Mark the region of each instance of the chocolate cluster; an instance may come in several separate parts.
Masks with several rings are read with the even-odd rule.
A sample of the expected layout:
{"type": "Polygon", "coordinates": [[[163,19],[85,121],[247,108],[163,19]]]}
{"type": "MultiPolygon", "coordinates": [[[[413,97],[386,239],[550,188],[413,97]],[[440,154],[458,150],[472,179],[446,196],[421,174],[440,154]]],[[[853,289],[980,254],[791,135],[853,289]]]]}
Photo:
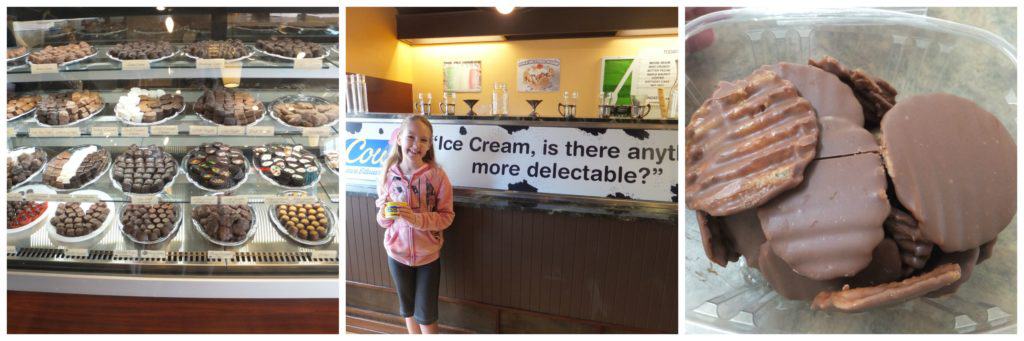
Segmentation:
{"type": "Polygon", "coordinates": [[[7,119],[9,120],[15,117],[22,115],[36,107],[39,99],[38,96],[30,95],[17,97],[9,95],[7,103],[7,119]]]}
{"type": "Polygon", "coordinates": [[[308,185],[317,180],[320,170],[315,161],[316,157],[300,145],[272,145],[253,148],[255,161],[259,171],[279,185],[293,187],[300,187],[308,185]]]}
{"type": "Polygon", "coordinates": [[[43,182],[48,186],[59,189],[78,189],[102,174],[106,169],[110,161],[109,153],[105,150],[96,146],[88,146],[81,148],[63,151],[48,163],[43,173],[43,182]]]}
{"type": "Polygon", "coordinates": [[[133,41],[131,42],[115,44],[109,51],[110,56],[114,57],[121,60],[152,60],[172,55],[176,51],[169,42],[163,41],[133,41]]]}
{"type": "Polygon", "coordinates": [[[268,40],[258,40],[255,46],[259,49],[273,54],[286,57],[297,58],[301,54],[306,58],[316,58],[324,56],[326,53],[325,49],[319,44],[290,38],[283,38],[273,37],[268,40]]]}
{"type": "Polygon", "coordinates": [[[245,157],[238,148],[234,148],[219,142],[211,144],[204,144],[192,149],[187,160],[187,173],[190,178],[204,187],[212,189],[225,189],[233,187],[245,179],[246,171],[245,157]]]}
{"type": "MultiPolygon", "coordinates": [[[[328,233],[331,227],[327,215],[328,213],[321,203],[314,204],[288,205],[279,205],[276,207],[278,220],[288,232],[291,235],[309,241],[317,241],[328,236],[328,233]]],[[[290,196],[295,195],[304,196],[304,193],[290,193],[290,196]]]]}
{"type": "MultiPolygon", "coordinates": [[[[48,206],[48,202],[35,202],[22,199],[18,201],[7,201],[7,229],[14,229],[22,227],[38,219],[46,210],[48,206]]],[[[34,193],[31,189],[22,194],[34,193]]]]}
{"type": "Polygon", "coordinates": [[[75,91],[52,94],[45,97],[39,104],[39,108],[35,114],[39,122],[50,125],[67,125],[89,117],[94,113],[101,109],[103,105],[103,101],[97,92],[87,91],[75,91]]]}
{"type": "Polygon", "coordinates": [[[248,50],[240,40],[234,39],[221,41],[203,41],[189,44],[184,49],[185,52],[194,57],[206,59],[237,59],[245,56],[249,54],[248,50]]]}
{"type": "Polygon", "coordinates": [[[133,204],[125,205],[120,220],[124,232],[138,241],[145,242],[154,242],[166,237],[170,234],[178,220],[178,212],[174,204],[166,203],[161,203],[154,205],[141,205],[133,204]]]}
{"type": "Polygon", "coordinates": [[[257,121],[262,118],[264,109],[263,104],[248,93],[231,89],[218,88],[214,90],[207,89],[199,98],[194,106],[197,113],[205,118],[218,124],[231,126],[248,125],[257,121]]]}
{"type": "Polygon", "coordinates": [[[277,103],[272,107],[279,119],[289,125],[301,127],[318,127],[337,120],[339,116],[339,110],[337,104],[315,104],[308,102],[295,102],[291,103],[277,103]]]}
{"type": "Polygon", "coordinates": [[[221,242],[228,243],[238,242],[244,240],[252,227],[253,218],[252,213],[249,207],[245,205],[198,205],[192,209],[192,218],[199,223],[199,227],[211,238],[221,242]]]}
{"type": "Polygon", "coordinates": [[[106,204],[102,202],[92,203],[87,211],[81,207],[82,203],[61,203],[58,207],[54,217],[50,220],[50,224],[54,226],[58,234],[67,237],[75,237],[84,236],[91,233],[101,227],[106,219],[110,211],[106,204]]]}
{"type": "Polygon", "coordinates": [[[95,49],[89,44],[83,41],[78,43],[73,43],[66,45],[56,47],[52,46],[47,46],[41,50],[35,51],[28,57],[30,62],[34,64],[58,64],[80,59],[95,53],[95,49]]]}
{"type": "Polygon", "coordinates": [[[140,147],[134,144],[129,147],[127,151],[117,156],[114,161],[112,171],[113,179],[119,184],[124,192],[131,193],[142,193],[147,194],[160,192],[168,184],[172,182],[177,172],[177,163],[171,154],[164,152],[162,148],[152,145],[145,147],[140,147]]]}
{"type": "Polygon", "coordinates": [[[162,90],[145,90],[138,88],[132,88],[127,95],[120,97],[114,109],[115,115],[125,121],[136,123],[149,123],[158,122],[174,115],[182,111],[185,105],[182,95],[166,93],[162,90]]]}
{"type": "Polygon", "coordinates": [[[7,156],[7,186],[10,190],[15,184],[20,184],[26,180],[44,166],[46,156],[46,152],[39,148],[36,148],[32,153],[23,153],[15,157],[7,156]]]}
{"type": "Polygon", "coordinates": [[[9,48],[6,50],[7,59],[11,59],[22,56],[23,55],[28,51],[26,47],[20,46],[19,47],[9,48]]]}
{"type": "Polygon", "coordinates": [[[861,70],[850,70],[829,56],[806,65],[787,63],[763,66],[744,79],[722,83],[693,115],[686,127],[686,205],[696,213],[705,252],[711,261],[722,266],[743,256],[750,267],[757,268],[775,291],[788,299],[812,300],[812,309],[855,312],[896,304],[922,296],[934,297],[951,294],[970,277],[974,266],[991,256],[998,234],[1012,221],[1016,211],[1016,147],[1013,138],[996,117],[969,100],[943,93],[910,96],[896,103],[897,91],[888,83],[861,70]]]}

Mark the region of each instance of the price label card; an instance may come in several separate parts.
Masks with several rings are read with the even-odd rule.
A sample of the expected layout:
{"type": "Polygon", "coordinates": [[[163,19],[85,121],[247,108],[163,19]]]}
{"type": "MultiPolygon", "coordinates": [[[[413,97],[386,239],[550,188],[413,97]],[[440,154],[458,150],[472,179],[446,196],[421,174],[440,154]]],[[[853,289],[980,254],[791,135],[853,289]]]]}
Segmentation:
{"type": "Polygon", "coordinates": [[[150,69],[150,62],[147,60],[121,60],[121,66],[122,70],[146,70],[150,69]]]}
{"type": "Polygon", "coordinates": [[[209,250],[207,256],[210,260],[233,260],[235,255],[235,251],[229,251],[209,250]]]}
{"type": "Polygon", "coordinates": [[[196,60],[196,69],[223,69],[225,65],[225,59],[222,58],[218,59],[203,59],[201,58],[196,60]]]}
{"type": "Polygon", "coordinates": [[[7,247],[7,253],[10,254],[15,254],[17,253],[17,249],[15,246],[9,245],[7,247]]]}
{"type": "Polygon", "coordinates": [[[329,136],[331,132],[329,127],[323,126],[325,127],[321,127],[303,128],[302,131],[302,136],[329,136]]]}
{"type": "Polygon", "coordinates": [[[32,64],[30,68],[30,73],[33,74],[55,73],[59,73],[59,69],[58,64],[32,64]]]}
{"type": "Polygon", "coordinates": [[[293,69],[311,69],[318,70],[323,67],[323,58],[311,59],[304,58],[302,59],[298,59],[294,61],[293,69]]]}
{"type": "Polygon", "coordinates": [[[141,205],[155,205],[159,203],[159,198],[154,195],[130,195],[132,204],[141,205]]]}
{"type": "Polygon", "coordinates": [[[53,137],[54,132],[52,128],[29,128],[29,136],[32,137],[53,137]]]}
{"type": "Polygon", "coordinates": [[[99,202],[99,198],[97,195],[93,194],[86,195],[82,194],[76,195],[68,195],[65,199],[60,201],[69,202],[83,202],[92,203],[99,202]]]}
{"type": "Polygon", "coordinates": [[[226,205],[248,205],[248,196],[221,196],[221,204],[226,205]]]}
{"type": "Polygon", "coordinates": [[[121,130],[121,135],[127,137],[150,137],[149,127],[123,127],[121,130]]]}
{"type": "Polygon", "coordinates": [[[70,248],[65,250],[65,255],[71,257],[88,257],[88,253],[90,252],[86,249],[74,248],[70,248]]]}
{"type": "Polygon", "coordinates": [[[333,259],[338,257],[338,251],[334,250],[316,250],[311,252],[311,258],[316,259],[333,259]]]}
{"type": "Polygon", "coordinates": [[[70,202],[73,198],[73,196],[69,194],[52,194],[48,195],[48,201],[66,202],[70,202]]]}
{"type": "Polygon", "coordinates": [[[107,137],[114,136],[119,136],[119,132],[117,127],[113,126],[93,126],[90,130],[91,136],[103,136],[107,137]]]}
{"type": "Polygon", "coordinates": [[[25,200],[32,201],[49,201],[49,196],[48,194],[38,193],[25,193],[24,196],[25,200]]]}
{"type": "Polygon", "coordinates": [[[7,136],[12,137],[16,136],[17,134],[17,133],[16,129],[12,127],[8,127],[7,130],[7,136]]]}
{"type": "Polygon", "coordinates": [[[162,250],[141,250],[140,258],[147,259],[167,259],[167,252],[162,250]]]}
{"type": "Polygon", "coordinates": [[[152,135],[175,136],[179,134],[178,125],[159,125],[157,126],[152,126],[150,132],[152,135]]]}
{"type": "Polygon", "coordinates": [[[212,136],[217,135],[217,127],[213,126],[190,125],[189,130],[189,134],[199,136],[212,136]]]}
{"type": "Polygon", "coordinates": [[[218,126],[218,134],[224,136],[240,136],[245,135],[246,127],[242,126],[218,126]]]}
{"type": "Polygon", "coordinates": [[[116,258],[128,258],[132,259],[137,258],[139,254],[137,250],[113,250],[113,257],[116,258]]]}
{"type": "Polygon", "coordinates": [[[287,204],[313,204],[317,203],[317,198],[310,196],[299,197],[293,196],[269,196],[265,198],[265,203],[273,206],[287,204]]]}
{"type": "Polygon", "coordinates": [[[272,136],[275,134],[275,130],[274,126],[252,126],[247,128],[246,135],[251,136],[272,136]]]}
{"type": "Polygon", "coordinates": [[[194,205],[214,205],[218,203],[218,197],[214,196],[192,196],[190,202],[194,205]]]}
{"type": "Polygon", "coordinates": [[[7,201],[21,201],[24,197],[23,193],[17,192],[8,192],[7,195],[7,201]]]}
{"type": "Polygon", "coordinates": [[[29,128],[29,137],[77,137],[81,136],[81,132],[79,128],[75,127],[68,128],[29,128]]]}

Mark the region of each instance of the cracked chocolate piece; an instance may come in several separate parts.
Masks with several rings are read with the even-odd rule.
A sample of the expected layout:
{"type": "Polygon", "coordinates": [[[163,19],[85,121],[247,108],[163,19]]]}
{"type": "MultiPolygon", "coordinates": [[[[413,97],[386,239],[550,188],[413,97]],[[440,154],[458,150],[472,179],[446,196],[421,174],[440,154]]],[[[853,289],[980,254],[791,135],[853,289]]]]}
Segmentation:
{"type": "Polygon", "coordinates": [[[849,286],[855,288],[872,286],[899,280],[905,277],[901,270],[903,266],[899,249],[896,242],[891,239],[886,238],[876,246],[873,252],[871,263],[861,271],[846,281],[849,286]]]}
{"type": "Polygon", "coordinates": [[[799,96],[793,84],[766,70],[758,70],[745,79],[729,84],[730,89],[719,92],[720,96],[709,99],[693,114],[685,132],[688,143],[686,150],[686,203],[691,209],[704,211],[713,216],[725,216],[758,206],[802,182],[804,169],[814,157],[819,134],[815,112],[807,100],[799,96]]]}
{"type": "Polygon", "coordinates": [[[875,308],[894,305],[935,291],[950,285],[961,278],[960,268],[959,264],[945,264],[929,272],[897,282],[892,282],[870,287],[851,289],[847,286],[840,291],[828,291],[819,293],[812,303],[812,309],[823,310],[849,312],[858,312],[875,308]]]}
{"type": "Polygon", "coordinates": [[[867,130],[862,127],[844,119],[833,117],[819,117],[819,121],[821,129],[820,141],[816,158],[818,159],[872,152],[879,152],[879,147],[873,135],[867,130]]]}
{"type": "Polygon", "coordinates": [[[927,295],[929,297],[939,297],[955,293],[961,285],[965,283],[970,277],[979,259],[980,249],[976,248],[970,250],[951,253],[938,253],[933,258],[933,263],[940,267],[949,264],[957,264],[961,270],[961,275],[959,279],[951,284],[940,289],[932,292],[927,295]]]}
{"type": "Polygon", "coordinates": [[[709,260],[723,267],[729,262],[738,260],[739,254],[734,251],[730,240],[723,235],[723,223],[719,218],[711,216],[704,212],[700,211],[696,211],[697,220],[701,235],[701,240],[706,254],[709,260]]]}
{"type": "Polygon", "coordinates": [[[902,261],[905,266],[903,269],[903,276],[908,276],[915,272],[924,268],[928,261],[934,244],[924,238],[923,234],[917,225],[917,221],[908,213],[898,208],[893,207],[890,213],[884,224],[885,230],[896,242],[899,247],[902,261]]]}
{"type": "Polygon", "coordinates": [[[910,97],[895,105],[884,117],[881,124],[882,148],[888,172],[899,201],[915,218],[925,238],[938,246],[946,253],[973,249],[993,239],[1010,223],[1016,212],[1016,146],[1013,138],[996,117],[969,100],[948,94],[928,94],[910,97]]]}
{"type": "Polygon", "coordinates": [[[760,247],[766,240],[758,218],[756,209],[751,209],[735,214],[718,218],[721,222],[723,235],[731,241],[730,245],[734,251],[746,258],[747,265],[754,268],[758,267],[760,247]]]}
{"type": "Polygon", "coordinates": [[[896,104],[897,91],[887,82],[877,77],[873,77],[859,69],[849,70],[833,57],[825,56],[820,61],[808,60],[808,64],[833,74],[850,87],[863,109],[863,115],[866,126],[871,127],[877,126],[886,113],[896,104]]]}
{"type": "Polygon", "coordinates": [[[809,300],[813,298],[820,292],[838,289],[842,285],[841,281],[837,279],[822,281],[811,279],[803,276],[793,271],[791,267],[781,258],[774,253],[770,244],[766,242],[760,246],[759,264],[759,268],[766,280],[777,293],[785,298],[797,300],[809,300]]]}
{"type": "Polygon", "coordinates": [[[885,192],[887,184],[881,159],[877,154],[869,153],[844,157],[812,161],[806,172],[806,177],[803,183],[758,208],[758,215],[765,234],[775,254],[786,261],[796,273],[811,279],[822,280],[853,276],[871,263],[873,250],[884,237],[883,224],[891,209],[885,192]]]}

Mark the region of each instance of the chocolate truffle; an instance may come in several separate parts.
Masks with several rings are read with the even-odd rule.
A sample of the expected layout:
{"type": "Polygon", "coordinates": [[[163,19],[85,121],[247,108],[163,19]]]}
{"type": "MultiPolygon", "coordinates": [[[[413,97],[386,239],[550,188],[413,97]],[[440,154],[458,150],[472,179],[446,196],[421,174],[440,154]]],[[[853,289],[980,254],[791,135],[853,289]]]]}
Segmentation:
{"type": "Polygon", "coordinates": [[[39,108],[35,113],[37,120],[41,123],[54,126],[63,125],[68,125],[89,118],[102,108],[104,104],[98,93],[90,91],[75,91],[52,94],[45,97],[39,104],[39,108]]]}
{"type": "Polygon", "coordinates": [[[177,164],[172,155],[164,152],[162,148],[153,145],[141,148],[134,144],[129,147],[127,151],[115,158],[112,169],[114,181],[120,185],[122,190],[127,193],[143,193],[148,194],[161,192],[167,184],[172,183],[177,171],[177,164]]]}
{"type": "Polygon", "coordinates": [[[209,238],[226,243],[238,242],[244,240],[252,227],[253,216],[249,206],[243,205],[198,205],[193,208],[192,213],[192,218],[199,223],[199,226],[209,238]]]}
{"type": "Polygon", "coordinates": [[[92,181],[106,170],[110,161],[109,153],[104,149],[94,145],[63,151],[48,163],[43,173],[43,182],[48,186],[59,189],[77,189],[92,181]]]}
{"type": "Polygon", "coordinates": [[[212,189],[226,189],[236,186],[240,181],[244,180],[246,175],[245,158],[241,150],[218,142],[211,144],[203,144],[194,148],[188,153],[189,157],[186,160],[187,173],[190,179],[204,187],[212,189]]]}
{"type": "Polygon", "coordinates": [[[143,242],[155,242],[168,236],[174,229],[180,213],[175,205],[168,203],[162,203],[155,205],[144,205],[130,204],[124,206],[124,212],[121,216],[121,222],[124,232],[136,240],[143,242]]]}
{"type": "Polygon", "coordinates": [[[88,235],[102,226],[110,211],[106,204],[102,202],[93,203],[89,206],[88,211],[82,210],[82,203],[61,203],[58,207],[53,218],[49,222],[56,228],[56,232],[61,235],[67,237],[78,237],[88,235]]]}

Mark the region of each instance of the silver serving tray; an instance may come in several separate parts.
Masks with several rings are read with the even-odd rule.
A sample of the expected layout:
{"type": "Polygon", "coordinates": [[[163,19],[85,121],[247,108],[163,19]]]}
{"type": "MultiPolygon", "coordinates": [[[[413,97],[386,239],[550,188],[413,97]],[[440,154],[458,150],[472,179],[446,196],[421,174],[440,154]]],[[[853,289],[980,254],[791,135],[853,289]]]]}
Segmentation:
{"type": "MultiPolygon", "coordinates": [[[[294,57],[289,57],[283,56],[265,51],[254,46],[253,47],[256,51],[269,56],[286,60],[295,61],[299,59],[294,57]]],[[[328,56],[330,51],[328,49],[324,55],[317,57],[311,57],[307,58],[305,57],[302,59],[306,59],[321,60],[328,56]]]]}
{"type": "Polygon", "coordinates": [[[12,58],[7,59],[7,63],[11,63],[16,62],[26,57],[31,54],[31,50],[30,49],[26,49],[26,52],[23,54],[19,56],[12,58]]]}
{"type": "MultiPolygon", "coordinates": [[[[184,157],[182,161],[179,165],[180,172],[185,174],[186,179],[196,187],[212,193],[217,194],[235,191],[243,185],[248,179],[250,172],[250,167],[248,162],[243,163],[245,170],[245,174],[242,180],[241,180],[234,186],[224,189],[214,189],[208,188],[191,178],[191,176],[188,172],[188,161],[192,154],[192,150],[190,150],[184,157]]],[[[243,158],[245,157],[243,153],[243,158]]]]}
{"type": "MultiPolygon", "coordinates": [[[[196,231],[208,241],[219,246],[231,247],[235,247],[243,245],[250,241],[255,234],[256,230],[256,220],[255,211],[251,205],[247,205],[247,206],[252,214],[252,217],[248,231],[245,238],[237,242],[222,242],[208,235],[193,215],[191,220],[196,231]]],[[[207,205],[196,205],[193,210],[200,206],[209,206],[207,205]]]]}
{"type": "MultiPolygon", "coordinates": [[[[244,125],[226,125],[217,123],[207,118],[202,114],[197,111],[195,107],[195,103],[192,104],[193,112],[203,121],[216,126],[242,126],[244,125]]],[[[266,118],[264,117],[268,116],[267,107],[262,101],[258,101],[259,104],[263,109],[260,117],[253,122],[243,127],[247,127],[256,125],[266,118]]]]}
{"type": "MultiPolygon", "coordinates": [[[[329,226],[327,236],[316,241],[309,241],[289,233],[282,222],[278,218],[276,213],[277,207],[282,205],[270,206],[268,210],[271,220],[279,233],[288,236],[288,238],[294,242],[307,246],[321,246],[330,243],[336,233],[336,225],[333,212],[329,208],[322,200],[317,199],[317,204],[321,205],[325,210],[325,214],[327,217],[329,226]]],[[[300,193],[306,193],[302,191],[285,191],[280,194],[284,195],[295,192],[300,193]]]]}
{"type": "MultiPolygon", "coordinates": [[[[108,172],[110,180],[114,188],[120,191],[125,194],[155,194],[166,193],[167,189],[175,183],[177,178],[181,172],[181,166],[175,168],[175,173],[171,181],[165,184],[165,185],[160,191],[153,193],[137,193],[124,190],[119,182],[114,179],[113,175],[113,171],[108,172]]],[[[140,149],[147,149],[149,148],[140,147],[140,149]]],[[[176,163],[179,161],[171,159],[176,163]]],[[[113,164],[113,158],[111,162],[113,164]]]]}
{"type": "MultiPolygon", "coordinates": [[[[93,57],[97,55],[98,54],[98,50],[94,47],[92,48],[93,52],[92,53],[84,57],[66,62],[58,64],[58,67],[65,67],[65,66],[80,62],[93,57]]],[[[27,63],[29,65],[35,65],[30,61],[32,60],[28,60],[27,63]]]]}
{"type": "MultiPolygon", "coordinates": [[[[23,181],[12,185],[8,190],[9,191],[27,183],[41,174],[49,163],[48,155],[44,149],[43,158],[43,164],[38,170],[34,172],[28,177],[23,181]]],[[[23,147],[12,150],[7,153],[7,158],[9,159],[13,157],[15,158],[22,153],[19,151],[38,148],[36,147],[23,147]]]]}
{"type": "MultiPolygon", "coordinates": [[[[253,169],[265,180],[281,188],[297,190],[308,189],[313,188],[319,182],[323,168],[319,163],[318,158],[313,158],[314,165],[318,167],[318,171],[315,178],[308,184],[300,187],[282,185],[275,180],[264,174],[264,172],[259,169],[259,165],[257,163],[259,160],[254,150],[252,161],[253,169]]],[[[262,146],[269,148],[274,145],[283,145],[281,144],[272,144],[262,146]]],[[[295,145],[286,145],[290,147],[295,145]]]]}
{"type": "MultiPolygon", "coordinates": [[[[339,169],[331,168],[327,159],[327,157],[329,153],[324,153],[326,154],[322,155],[322,159],[323,165],[333,173],[338,176],[340,176],[340,166],[339,164],[339,169]]],[[[339,154],[339,163],[340,161],[340,153],[338,152],[334,152],[339,154]]]]}
{"type": "MultiPolygon", "coordinates": [[[[245,46],[249,51],[250,52],[246,55],[242,57],[234,59],[225,59],[226,62],[236,62],[245,60],[250,58],[254,55],[256,51],[254,47],[249,46],[245,46]]],[[[196,60],[200,59],[200,58],[192,55],[186,52],[187,53],[184,53],[186,57],[196,60]]],[[[183,48],[182,51],[184,50],[183,48]]]]}
{"type": "MultiPolygon", "coordinates": [[[[164,123],[173,119],[177,117],[186,111],[188,104],[183,101],[183,105],[182,109],[170,116],[158,121],[146,123],[138,122],[132,122],[125,119],[117,115],[116,110],[113,115],[121,122],[127,125],[136,126],[149,126],[158,125],[164,123]]],[[[115,105],[115,111],[116,109],[116,103],[115,105]]]]}
{"type": "MultiPolygon", "coordinates": [[[[155,59],[148,59],[148,62],[151,64],[171,58],[176,56],[181,53],[181,52],[180,48],[179,50],[175,50],[172,54],[162,57],[155,59]]],[[[124,61],[111,55],[109,49],[106,53],[106,55],[109,59],[114,60],[119,62],[123,62],[124,61]]]]}
{"type": "MultiPolygon", "coordinates": [[[[110,170],[113,160],[108,150],[98,145],[93,145],[79,145],[65,150],[74,153],[74,151],[91,146],[96,146],[100,152],[106,153],[108,157],[108,161],[106,167],[96,177],[76,188],[59,189],[43,182],[44,185],[58,192],[67,192],[79,190],[87,187],[102,178],[102,175],[110,170]]],[[[50,163],[57,158],[53,159],[49,159],[43,169],[50,168],[50,163]]]]}
{"type": "Polygon", "coordinates": [[[38,125],[45,127],[71,127],[88,120],[94,117],[105,109],[106,103],[102,103],[101,107],[96,111],[92,113],[88,116],[64,125],[52,125],[46,124],[40,121],[38,115],[36,115],[36,121],[38,125]]]}
{"type": "MultiPolygon", "coordinates": [[[[123,206],[116,222],[119,230],[123,236],[134,243],[144,245],[153,245],[162,243],[173,238],[179,231],[183,221],[184,211],[183,203],[172,204],[175,208],[176,216],[175,223],[170,232],[165,236],[155,241],[143,241],[137,240],[131,235],[124,230],[124,226],[122,222],[124,218],[124,214],[128,212],[128,206],[133,205],[129,203],[123,206]]],[[[141,205],[144,206],[152,206],[150,205],[141,205]]]]}
{"type": "MultiPolygon", "coordinates": [[[[299,129],[306,128],[310,128],[312,127],[296,126],[287,123],[280,118],[278,113],[273,109],[276,104],[281,103],[292,103],[305,101],[314,103],[314,105],[319,104],[334,104],[329,101],[320,97],[304,95],[299,94],[297,95],[291,95],[278,98],[271,103],[267,109],[270,113],[272,118],[282,125],[299,129]]],[[[340,109],[339,112],[339,118],[328,122],[323,125],[316,127],[331,126],[336,125],[340,118],[340,109]]]]}

